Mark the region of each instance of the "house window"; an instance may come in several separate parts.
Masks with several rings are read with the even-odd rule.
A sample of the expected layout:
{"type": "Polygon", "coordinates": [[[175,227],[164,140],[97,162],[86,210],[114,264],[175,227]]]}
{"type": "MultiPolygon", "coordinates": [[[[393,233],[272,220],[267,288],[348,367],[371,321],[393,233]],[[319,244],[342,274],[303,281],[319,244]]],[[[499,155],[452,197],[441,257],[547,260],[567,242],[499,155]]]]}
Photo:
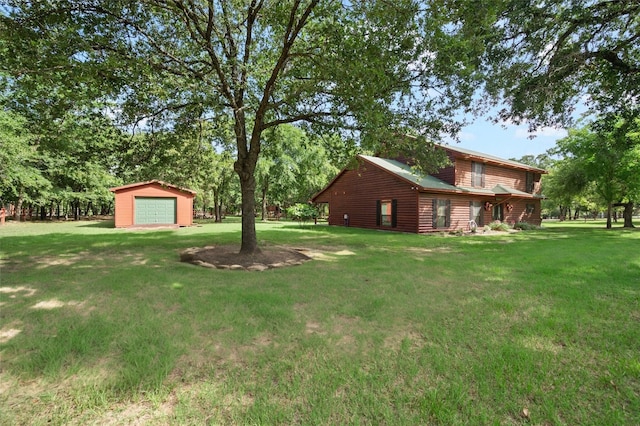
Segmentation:
{"type": "Polygon", "coordinates": [[[493,206],[492,213],[492,220],[504,221],[504,215],[503,204],[497,204],[493,206]]]}
{"type": "Polygon", "coordinates": [[[433,199],[433,217],[432,224],[433,228],[448,228],[450,225],[450,200],[440,199],[433,199]]]}
{"type": "Polygon", "coordinates": [[[485,164],[477,162],[472,162],[472,186],[481,188],[485,186],[485,164]]]}
{"type": "Polygon", "coordinates": [[[478,201],[471,201],[469,207],[469,221],[473,220],[477,226],[484,226],[483,219],[483,203],[478,201]]]}
{"type": "Polygon", "coordinates": [[[526,204],[526,213],[529,214],[533,214],[535,210],[535,204],[528,204],[530,203],[526,204]]]}
{"type": "Polygon", "coordinates": [[[377,209],[377,218],[376,222],[377,226],[390,227],[397,227],[397,200],[393,200],[378,200],[376,205],[377,209]]]}
{"type": "Polygon", "coordinates": [[[534,182],[535,176],[533,172],[526,172],[526,192],[531,193],[533,193],[534,189],[534,182]]]}

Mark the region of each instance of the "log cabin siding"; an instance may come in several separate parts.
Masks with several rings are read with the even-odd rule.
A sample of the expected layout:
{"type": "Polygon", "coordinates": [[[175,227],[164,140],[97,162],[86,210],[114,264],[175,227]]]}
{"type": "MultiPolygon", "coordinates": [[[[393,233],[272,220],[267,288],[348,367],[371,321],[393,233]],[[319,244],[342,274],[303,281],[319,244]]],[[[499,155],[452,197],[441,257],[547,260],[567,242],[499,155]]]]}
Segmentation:
{"type": "MultiPolygon", "coordinates": [[[[485,163],[485,183],[484,188],[490,189],[499,184],[509,186],[515,189],[527,193],[526,182],[527,171],[490,164],[485,163]]],[[[455,185],[460,186],[473,187],[472,182],[472,160],[456,159],[455,176],[455,185]]],[[[533,172],[534,186],[532,194],[539,194],[541,189],[541,175],[533,172]]]]}
{"type": "Polygon", "coordinates": [[[513,207],[511,211],[504,211],[505,217],[503,221],[512,225],[518,222],[524,222],[540,226],[541,222],[541,201],[538,199],[525,200],[527,199],[522,199],[518,200],[510,200],[508,201],[513,207]],[[533,212],[527,212],[527,205],[531,205],[534,206],[533,212]]]}
{"type": "Polygon", "coordinates": [[[485,171],[485,180],[487,188],[492,188],[500,184],[509,186],[517,190],[525,192],[526,190],[526,173],[525,171],[510,169],[489,164],[487,164],[485,171]]]}
{"type": "Polygon", "coordinates": [[[358,158],[359,167],[354,170],[344,170],[324,189],[313,198],[315,202],[328,203],[330,211],[328,221],[330,225],[344,225],[344,214],[349,214],[349,225],[356,227],[423,233],[461,230],[466,231],[470,230],[471,202],[480,203],[482,220],[477,224],[480,228],[492,222],[493,206],[501,206],[503,213],[502,220],[512,225],[518,221],[541,225],[540,199],[519,192],[527,192],[527,172],[532,173],[533,181],[533,195],[539,195],[542,170],[507,160],[502,161],[493,157],[486,160],[478,155],[461,156],[450,150],[446,151],[453,164],[432,175],[441,181],[427,180],[409,175],[406,168],[399,167],[391,160],[358,158]],[[394,217],[397,227],[381,226],[379,218],[380,201],[394,202],[398,209],[394,217]],[[434,228],[434,199],[447,201],[449,213],[448,226],[434,228]],[[476,189],[472,184],[472,165],[474,161],[484,164],[484,186],[476,189]],[[491,191],[498,185],[503,186],[495,192],[491,191]],[[447,184],[457,187],[452,189],[447,184]]]}
{"type": "Polygon", "coordinates": [[[381,229],[413,233],[417,232],[417,191],[411,189],[411,185],[374,166],[361,161],[357,169],[344,171],[323,194],[318,197],[316,201],[329,203],[329,216],[328,221],[330,225],[344,226],[344,214],[349,215],[349,226],[373,229],[381,229]],[[378,201],[390,201],[397,200],[396,220],[396,227],[377,225],[376,205],[378,201]]]}
{"type": "MultiPolygon", "coordinates": [[[[525,192],[526,188],[526,171],[516,170],[485,163],[485,171],[484,188],[490,189],[499,184],[506,185],[518,190],[525,192]]],[[[457,186],[473,187],[472,180],[472,161],[468,160],[457,159],[456,162],[455,181],[457,186]]]]}
{"type": "Polygon", "coordinates": [[[456,159],[451,151],[447,150],[447,156],[451,164],[446,166],[436,173],[434,173],[431,175],[451,185],[456,185],[455,181],[456,171],[456,159]]]}
{"type": "MultiPolygon", "coordinates": [[[[466,231],[470,231],[470,202],[473,201],[483,203],[487,200],[485,198],[443,194],[421,193],[419,200],[419,220],[418,233],[423,233],[461,230],[466,231]],[[450,223],[448,227],[444,228],[433,228],[433,199],[446,200],[450,200],[450,223]]],[[[482,210],[484,224],[490,223],[491,219],[491,210],[482,210]]]]}

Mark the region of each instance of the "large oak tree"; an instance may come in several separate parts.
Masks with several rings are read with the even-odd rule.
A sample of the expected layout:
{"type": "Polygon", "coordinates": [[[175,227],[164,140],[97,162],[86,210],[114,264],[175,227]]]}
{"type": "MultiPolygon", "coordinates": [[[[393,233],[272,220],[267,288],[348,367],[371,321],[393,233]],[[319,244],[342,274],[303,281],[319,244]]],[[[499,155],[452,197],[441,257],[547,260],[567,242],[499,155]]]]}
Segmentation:
{"type": "Polygon", "coordinates": [[[436,139],[444,133],[454,133],[460,126],[452,117],[455,108],[468,105],[474,86],[475,59],[471,61],[450,13],[440,0],[424,2],[411,1],[267,0],[60,0],[53,2],[9,1],[2,11],[2,38],[3,68],[10,75],[9,84],[33,90],[56,86],[69,98],[106,97],[120,104],[121,117],[145,130],[170,129],[178,116],[186,114],[213,119],[223,115],[232,120],[237,154],[234,168],[240,179],[242,195],[242,254],[258,250],[255,222],[255,172],[262,145],[262,132],[285,123],[306,122],[325,130],[341,129],[367,146],[384,140],[387,148],[400,140],[428,168],[429,146],[422,137],[408,142],[398,136],[410,131],[436,139]]]}

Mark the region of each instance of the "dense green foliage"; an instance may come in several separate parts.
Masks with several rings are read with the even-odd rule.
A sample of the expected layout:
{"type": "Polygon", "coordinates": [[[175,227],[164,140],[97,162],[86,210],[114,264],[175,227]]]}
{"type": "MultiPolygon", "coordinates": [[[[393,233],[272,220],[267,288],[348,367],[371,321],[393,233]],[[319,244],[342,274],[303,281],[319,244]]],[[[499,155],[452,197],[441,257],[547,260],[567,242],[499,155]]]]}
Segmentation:
{"type": "Polygon", "coordinates": [[[604,206],[607,213],[607,227],[611,227],[613,206],[624,206],[625,226],[632,227],[632,216],[635,204],[640,200],[640,136],[640,119],[613,118],[599,120],[586,127],[570,130],[569,135],[559,141],[553,153],[560,154],[562,159],[552,166],[550,175],[545,181],[545,194],[561,205],[568,206],[578,198],[580,205],[597,211],[599,206],[604,206]]]}
{"type": "Polygon", "coordinates": [[[435,140],[460,128],[453,110],[469,106],[477,81],[475,75],[476,63],[465,54],[467,46],[459,33],[448,31],[454,18],[437,2],[426,8],[412,0],[357,2],[307,0],[274,2],[217,0],[206,3],[179,0],[111,1],[88,1],[64,0],[55,2],[10,1],[2,10],[2,52],[13,52],[2,64],[6,84],[36,110],[44,105],[35,95],[51,86],[57,88],[51,101],[59,112],[68,110],[77,97],[84,106],[89,100],[106,99],[118,104],[119,119],[124,123],[143,126],[146,131],[166,131],[201,119],[231,123],[235,159],[234,168],[239,178],[242,202],[243,219],[242,251],[249,252],[257,249],[254,214],[257,164],[262,148],[264,131],[288,123],[304,122],[327,133],[339,131],[369,147],[379,147],[383,140],[387,149],[407,149],[425,170],[443,162],[444,156],[433,155],[433,147],[424,137],[435,140]],[[421,136],[408,142],[402,135],[408,132],[421,136]]]}
{"type": "Polygon", "coordinates": [[[260,272],[214,270],[178,262],[179,250],[210,244],[212,236],[218,244],[238,243],[240,223],[209,224],[172,231],[126,232],[98,222],[13,224],[0,228],[2,271],[0,342],[0,424],[326,424],[548,424],[611,425],[634,424],[640,416],[638,346],[640,339],[638,293],[640,232],[619,228],[605,232],[601,222],[545,224],[544,230],[486,236],[426,236],[326,226],[300,228],[295,222],[257,223],[264,250],[284,245],[317,253],[316,259],[303,265],[260,272]]]}
{"type": "Polygon", "coordinates": [[[158,177],[200,191],[198,210],[206,212],[210,204],[219,220],[223,204],[243,214],[242,248],[246,253],[257,249],[255,222],[256,203],[262,203],[263,216],[267,205],[303,202],[343,161],[326,168],[326,159],[341,159],[355,147],[391,155],[400,152],[417,160],[416,167],[427,172],[443,164],[444,158],[434,154],[432,142],[460,129],[459,111],[477,111],[472,95],[484,89],[481,104],[493,106],[504,101],[507,105],[496,118],[537,125],[569,123],[576,101],[583,100],[599,116],[609,112],[632,121],[637,117],[639,54],[639,1],[563,0],[536,2],[517,0],[458,0],[345,2],[336,0],[239,1],[131,0],[60,0],[52,3],[11,0],[0,5],[0,76],[4,110],[17,114],[28,137],[19,139],[34,152],[10,158],[13,174],[2,183],[3,200],[34,202],[48,193],[49,210],[62,203],[72,206],[74,215],[108,203],[108,185],[158,177]],[[305,135],[296,127],[280,128],[283,124],[306,124],[305,135]],[[231,179],[227,170],[231,162],[237,178],[231,179]],[[25,165],[39,164],[26,173],[25,165]],[[49,182],[40,185],[40,174],[49,182]]]}
{"type": "Polygon", "coordinates": [[[507,103],[498,118],[527,123],[532,127],[572,123],[575,105],[583,102],[596,117],[611,112],[619,114],[637,110],[640,87],[640,2],[636,0],[619,1],[599,0],[551,0],[545,1],[501,0],[484,0],[473,2],[452,0],[452,4],[459,5],[460,13],[467,18],[471,12],[477,14],[476,19],[464,19],[462,25],[468,25],[467,31],[477,40],[478,51],[487,75],[487,91],[493,98],[507,103]]]}
{"type": "Polygon", "coordinates": [[[287,217],[293,220],[297,221],[301,224],[305,223],[312,220],[317,219],[318,215],[318,209],[314,206],[309,204],[297,203],[286,209],[287,217]]]}
{"type": "MultiPolygon", "coordinates": [[[[29,133],[24,119],[18,115],[0,109],[0,137],[2,141],[2,149],[0,149],[0,192],[2,201],[7,200],[16,201],[21,198],[29,202],[35,202],[44,197],[50,185],[38,165],[42,159],[32,146],[33,135],[29,133]]],[[[0,207],[4,204],[0,202],[0,207]]]]}

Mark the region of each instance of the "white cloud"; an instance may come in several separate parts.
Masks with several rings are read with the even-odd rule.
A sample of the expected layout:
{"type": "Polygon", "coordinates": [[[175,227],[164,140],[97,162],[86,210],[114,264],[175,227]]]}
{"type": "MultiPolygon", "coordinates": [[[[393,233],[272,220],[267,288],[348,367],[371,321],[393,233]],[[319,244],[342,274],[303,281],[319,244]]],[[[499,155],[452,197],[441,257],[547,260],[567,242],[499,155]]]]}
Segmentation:
{"type": "Polygon", "coordinates": [[[458,135],[459,139],[462,141],[473,141],[477,140],[477,135],[474,133],[466,131],[460,131],[458,135]]]}
{"type": "Polygon", "coordinates": [[[527,127],[518,126],[515,130],[514,136],[521,139],[525,138],[538,137],[547,137],[559,139],[567,136],[567,131],[561,128],[545,127],[536,130],[531,133],[527,127]]]}

